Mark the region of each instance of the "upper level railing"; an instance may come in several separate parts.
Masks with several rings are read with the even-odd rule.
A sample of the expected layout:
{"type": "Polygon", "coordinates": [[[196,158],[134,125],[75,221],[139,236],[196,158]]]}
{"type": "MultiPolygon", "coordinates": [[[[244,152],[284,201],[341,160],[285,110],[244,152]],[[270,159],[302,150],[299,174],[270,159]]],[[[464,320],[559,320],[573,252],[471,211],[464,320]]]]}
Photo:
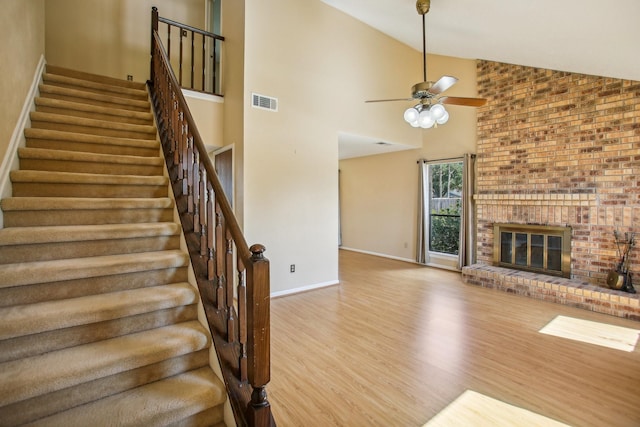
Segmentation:
{"type": "Polygon", "coordinates": [[[156,28],[159,34],[164,35],[164,43],[167,56],[171,64],[179,84],[184,88],[217,95],[222,95],[220,72],[222,44],[225,37],[158,16],[156,24],[166,24],[162,30],[156,28]]]}
{"type": "Polygon", "coordinates": [[[265,248],[258,244],[248,246],[219,180],[186,103],[157,30],[159,21],[157,8],[152,9],[151,67],[150,90],[163,149],[193,267],[230,400],[238,426],[275,426],[266,392],[266,386],[270,379],[270,301],[269,262],[263,255],[265,248]]]}

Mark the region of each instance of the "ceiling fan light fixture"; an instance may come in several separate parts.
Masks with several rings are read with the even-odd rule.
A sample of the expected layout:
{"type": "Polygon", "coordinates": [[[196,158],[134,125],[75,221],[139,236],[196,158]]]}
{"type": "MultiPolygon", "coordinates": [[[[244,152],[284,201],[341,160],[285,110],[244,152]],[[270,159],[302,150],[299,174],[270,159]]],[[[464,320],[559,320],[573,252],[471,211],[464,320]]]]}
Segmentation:
{"type": "Polygon", "coordinates": [[[443,105],[439,104],[435,104],[430,107],[430,110],[433,117],[435,121],[437,121],[442,118],[445,114],[446,110],[443,105]]]}
{"type": "Polygon", "coordinates": [[[484,106],[487,100],[483,98],[470,98],[442,96],[442,93],[449,89],[459,80],[455,76],[443,75],[435,82],[427,80],[426,15],[429,11],[431,0],[416,0],[416,7],[418,14],[422,16],[423,66],[423,81],[415,84],[411,90],[411,98],[369,100],[364,102],[412,101],[419,103],[404,111],[404,120],[412,126],[426,129],[447,123],[449,115],[443,104],[476,107],[484,106]]]}
{"type": "Polygon", "coordinates": [[[409,107],[404,113],[404,120],[408,123],[410,123],[417,122],[419,115],[419,111],[414,107],[409,107]]]}
{"type": "Polygon", "coordinates": [[[430,128],[435,124],[435,120],[429,108],[423,108],[419,115],[418,122],[421,128],[430,128]]]}
{"type": "Polygon", "coordinates": [[[436,120],[436,123],[441,125],[446,124],[449,118],[449,114],[445,109],[443,116],[436,120]]]}

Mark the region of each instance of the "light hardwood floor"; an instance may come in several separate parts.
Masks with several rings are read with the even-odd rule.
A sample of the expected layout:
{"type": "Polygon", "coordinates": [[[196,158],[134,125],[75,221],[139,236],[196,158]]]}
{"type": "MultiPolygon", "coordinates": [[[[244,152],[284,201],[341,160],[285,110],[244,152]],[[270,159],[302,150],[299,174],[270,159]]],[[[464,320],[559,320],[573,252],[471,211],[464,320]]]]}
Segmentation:
{"type": "Polygon", "coordinates": [[[278,426],[421,426],[467,389],[472,390],[573,426],[640,426],[640,343],[633,352],[619,351],[542,334],[537,332],[558,314],[638,329],[640,323],[464,284],[457,273],[346,251],[340,251],[340,285],[274,299],[271,303],[272,379],[267,389],[278,426]]]}

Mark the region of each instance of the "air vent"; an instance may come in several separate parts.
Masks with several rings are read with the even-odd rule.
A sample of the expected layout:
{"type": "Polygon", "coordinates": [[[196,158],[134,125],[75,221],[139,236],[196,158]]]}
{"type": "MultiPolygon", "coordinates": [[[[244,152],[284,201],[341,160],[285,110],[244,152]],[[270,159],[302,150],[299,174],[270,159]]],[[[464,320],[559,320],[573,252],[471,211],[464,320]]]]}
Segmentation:
{"type": "Polygon", "coordinates": [[[264,109],[276,112],[278,109],[278,99],[276,98],[266,96],[254,93],[252,93],[252,107],[257,108],[264,109]]]}

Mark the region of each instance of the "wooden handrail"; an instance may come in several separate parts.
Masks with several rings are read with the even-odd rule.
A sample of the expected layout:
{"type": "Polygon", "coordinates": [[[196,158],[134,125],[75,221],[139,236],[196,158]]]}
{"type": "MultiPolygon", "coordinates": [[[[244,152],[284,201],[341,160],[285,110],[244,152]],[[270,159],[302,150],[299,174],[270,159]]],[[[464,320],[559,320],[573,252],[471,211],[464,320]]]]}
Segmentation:
{"type": "Polygon", "coordinates": [[[270,301],[269,262],[264,256],[265,247],[259,244],[248,245],[205,148],[157,30],[159,19],[155,6],[152,10],[151,67],[150,90],[165,158],[193,267],[235,417],[238,426],[275,426],[266,392],[266,386],[270,380],[270,301]]]}

